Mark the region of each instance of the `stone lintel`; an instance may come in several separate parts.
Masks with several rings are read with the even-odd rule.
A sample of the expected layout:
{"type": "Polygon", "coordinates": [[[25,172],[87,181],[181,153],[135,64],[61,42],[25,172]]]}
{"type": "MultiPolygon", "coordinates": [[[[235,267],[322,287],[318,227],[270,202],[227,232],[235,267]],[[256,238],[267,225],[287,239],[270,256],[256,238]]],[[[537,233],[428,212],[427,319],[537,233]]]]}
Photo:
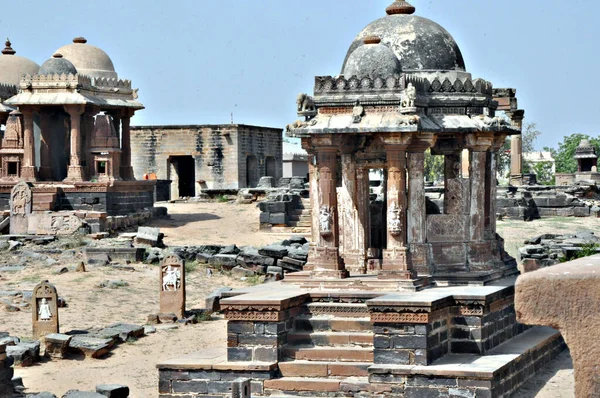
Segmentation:
{"type": "Polygon", "coordinates": [[[285,292],[259,293],[250,293],[221,300],[220,305],[221,312],[225,313],[225,319],[233,321],[268,322],[278,322],[283,321],[300,314],[302,305],[309,299],[309,294],[296,291],[292,293],[283,291],[285,292]]]}

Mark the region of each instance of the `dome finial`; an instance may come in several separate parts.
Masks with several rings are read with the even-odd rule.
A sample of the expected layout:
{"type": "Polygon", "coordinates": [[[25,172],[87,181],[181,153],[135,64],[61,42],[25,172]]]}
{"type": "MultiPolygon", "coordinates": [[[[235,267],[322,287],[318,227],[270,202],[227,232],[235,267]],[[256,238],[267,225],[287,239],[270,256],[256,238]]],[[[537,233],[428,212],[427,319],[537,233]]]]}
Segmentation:
{"type": "Polygon", "coordinates": [[[415,7],[406,1],[402,0],[396,0],[395,2],[386,8],[386,13],[389,15],[402,14],[411,15],[416,11],[415,7]]]}
{"type": "Polygon", "coordinates": [[[73,43],[84,44],[86,44],[88,40],[83,37],[77,37],[73,39],[73,43]]]}
{"type": "Polygon", "coordinates": [[[2,54],[7,55],[13,55],[17,52],[16,51],[12,49],[10,40],[7,38],[5,43],[5,47],[2,51],[2,54]]]}

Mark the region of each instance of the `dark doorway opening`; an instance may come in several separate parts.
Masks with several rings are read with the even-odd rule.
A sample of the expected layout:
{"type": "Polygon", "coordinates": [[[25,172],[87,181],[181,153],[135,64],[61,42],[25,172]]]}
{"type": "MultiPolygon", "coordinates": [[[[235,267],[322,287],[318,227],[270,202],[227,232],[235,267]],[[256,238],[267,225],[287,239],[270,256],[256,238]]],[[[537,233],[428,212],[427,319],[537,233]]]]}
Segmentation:
{"type": "Polygon", "coordinates": [[[277,163],[274,157],[270,156],[265,157],[266,167],[266,176],[270,176],[271,177],[275,180],[277,176],[277,163]]]}
{"type": "Polygon", "coordinates": [[[258,166],[258,161],[255,155],[247,156],[246,163],[246,174],[247,178],[246,180],[247,188],[253,188],[257,187],[260,178],[258,166]]]}
{"type": "Polygon", "coordinates": [[[172,182],[172,192],[171,199],[176,199],[180,197],[195,197],[195,159],[191,156],[174,156],[169,158],[170,165],[169,169],[170,173],[170,179],[172,182]]]}

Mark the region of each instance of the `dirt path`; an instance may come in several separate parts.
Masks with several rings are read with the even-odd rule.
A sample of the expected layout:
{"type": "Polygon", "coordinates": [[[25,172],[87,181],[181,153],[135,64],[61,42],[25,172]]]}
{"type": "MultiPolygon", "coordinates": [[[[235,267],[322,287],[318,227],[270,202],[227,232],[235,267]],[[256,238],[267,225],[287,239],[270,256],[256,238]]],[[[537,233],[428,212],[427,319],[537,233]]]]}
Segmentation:
{"type": "MultiPolygon", "coordinates": [[[[225,347],[226,323],[221,319],[168,331],[160,331],[131,343],[122,344],[103,360],[66,360],[43,363],[29,368],[16,368],[16,375],[22,376],[28,392],[51,391],[59,396],[70,389],[92,390],[97,383],[121,383],[129,386],[134,398],[156,397],[158,380],[155,364],[163,360],[170,359],[209,347],[225,347]]],[[[158,310],[157,267],[149,265],[136,265],[134,273],[104,268],[95,268],[84,274],[72,272],[57,276],[56,271],[64,266],[73,267],[81,259],[72,256],[61,258],[60,263],[50,266],[42,264],[27,267],[21,272],[3,273],[0,279],[0,290],[31,290],[40,279],[48,279],[57,286],[60,295],[65,298],[69,306],[60,310],[61,331],[105,326],[116,322],[145,323],[147,315],[158,310]],[[130,285],[117,289],[102,289],[97,287],[100,281],[121,279],[130,285]]],[[[161,228],[168,245],[229,244],[246,245],[261,245],[274,242],[280,238],[258,232],[258,209],[252,205],[197,203],[193,204],[167,204],[172,220],[157,220],[152,224],[161,228]]],[[[517,398],[567,398],[573,396],[573,371],[568,353],[564,353],[540,374],[528,382],[517,394],[517,398]]],[[[507,249],[514,254],[522,241],[539,233],[572,232],[582,229],[599,230],[600,219],[552,219],[530,223],[518,221],[498,222],[499,233],[505,237],[507,249]]],[[[200,268],[188,274],[187,293],[187,308],[202,308],[205,295],[222,286],[242,287],[246,283],[226,276],[216,275],[209,279],[200,268]]],[[[0,330],[25,338],[31,337],[31,311],[24,310],[16,313],[0,312],[0,330]]],[[[16,262],[19,258],[6,256],[2,263],[16,262]]]]}

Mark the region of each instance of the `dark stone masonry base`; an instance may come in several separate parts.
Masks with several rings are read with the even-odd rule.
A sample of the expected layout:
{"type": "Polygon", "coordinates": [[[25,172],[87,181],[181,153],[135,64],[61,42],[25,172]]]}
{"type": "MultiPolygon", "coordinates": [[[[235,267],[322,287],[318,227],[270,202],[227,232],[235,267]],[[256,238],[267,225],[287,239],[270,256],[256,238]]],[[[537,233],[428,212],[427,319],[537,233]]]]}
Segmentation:
{"type": "Polygon", "coordinates": [[[357,397],[370,398],[397,397],[414,398],[447,397],[486,398],[508,397],[566,347],[560,334],[553,329],[542,327],[527,327],[516,322],[514,307],[514,279],[507,279],[490,286],[432,288],[417,292],[338,290],[331,289],[339,282],[333,281],[319,290],[306,290],[289,282],[249,288],[229,292],[221,302],[221,310],[228,322],[227,347],[204,351],[158,364],[160,397],[246,397],[244,390],[253,397],[357,397]]]}

